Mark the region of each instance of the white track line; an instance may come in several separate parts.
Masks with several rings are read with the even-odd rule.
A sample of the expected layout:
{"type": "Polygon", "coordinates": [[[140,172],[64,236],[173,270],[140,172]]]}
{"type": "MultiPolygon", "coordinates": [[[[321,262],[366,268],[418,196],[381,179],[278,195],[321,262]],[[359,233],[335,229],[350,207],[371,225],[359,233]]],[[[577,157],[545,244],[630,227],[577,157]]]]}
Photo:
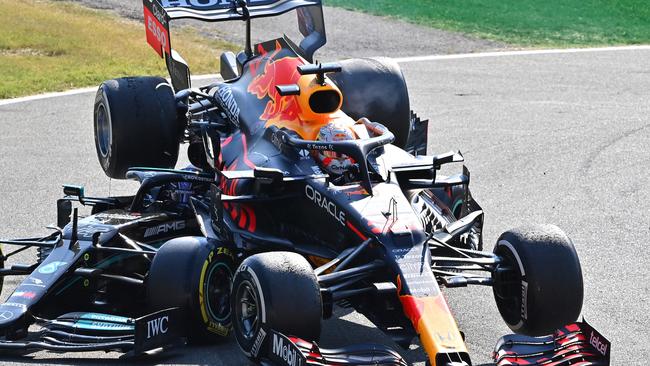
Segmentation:
{"type": "MultiPolygon", "coordinates": [[[[524,50],[516,51],[502,51],[475,53],[444,55],[439,55],[417,56],[392,59],[399,63],[405,63],[427,61],[464,59],[475,58],[518,56],[554,54],[586,53],[599,52],[631,51],[640,50],[650,50],[650,45],[640,45],[638,46],[628,46],[612,47],[590,48],[556,49],[524,50]]],[[[44,99],[88,93],[97,91],[97,87],[91,87],[60,92],[47,93],[11,99],[0,100],[0,106],[44,99]]],[[[216,79],[220,78],[220,74],[209,74],[193,76],[192,79],[197,81],[211,79],[216,79]]]]}
{"type": "Polygon", "coordinates": [[[559,49],[520,50],[518,51],[502,51],[460,54],[442,55],[417,56],[400,58],[393,58],[393,60],[399,63],[404,63],[426,61],[463,59],[474,58],[496,57],[515,56],[558,54],[585,53],[600,52],[630,51],[641,50],[650,50],[650,45],[640,45],[636,46],[603,47],[599,48],[581,48],[559,49]]]}
{"type": "MultiPolygon", "coordinates": [[[[0,100],[0,106],[20,103],[39,100],[73,95],[89,93],[93,93],[97,91],[97,87],[89,87],[85,88],[75,89],[61,92],[53,92],[35,95],[16,98],[10,99],[6,99],[0,100]]],[[[207,80],[212,79],[221,79],[221,76],[218,74],[208,74],[202,75],[192,76],[192,80],[197,81],[207,80]]]]}
{"type": "Polygon", "coordinates": [[[72,95],[94,92],[97,90],[97,87],[89,87],[87,88],[76,89],[60,92],[53,92],[16,98],[0,100],[0,106],[25,102],[38,100],[72,95]]]}

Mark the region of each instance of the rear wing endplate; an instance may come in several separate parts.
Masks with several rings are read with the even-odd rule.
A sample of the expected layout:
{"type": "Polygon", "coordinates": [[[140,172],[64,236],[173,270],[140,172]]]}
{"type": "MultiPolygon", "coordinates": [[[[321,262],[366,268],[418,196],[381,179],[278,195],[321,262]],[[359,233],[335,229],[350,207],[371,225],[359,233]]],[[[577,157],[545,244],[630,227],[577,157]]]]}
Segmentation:
{"type": "MultiPolygon", "coordinates": [[[[146,32],[147,43],[158,53],[160,57],[165,59],[166,65],[175,91],[185,90],[191,88],[190,77],[190,72],[186,62],[171,46],[169,23],[172,18],[158,0],[143,0],[144,21],[146,32]]],[[[191,0],[194,2],[198,0],[191,0]]]]}

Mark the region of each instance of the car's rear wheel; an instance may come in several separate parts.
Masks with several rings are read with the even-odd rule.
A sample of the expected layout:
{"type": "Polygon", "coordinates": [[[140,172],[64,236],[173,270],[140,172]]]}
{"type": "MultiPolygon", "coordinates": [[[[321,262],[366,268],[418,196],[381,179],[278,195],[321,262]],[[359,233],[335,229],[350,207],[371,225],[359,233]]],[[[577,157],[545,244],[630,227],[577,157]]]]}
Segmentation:
{"type": "Polygon", "coordinates": [[[100,164],[107,175],[112,178],[123,179],[127,170],[132,167],[141,166],[163,168],[173,168],[177,162],[180,140],[184,126],[178,121],[173,90],[164,78],[157,77],[130,77],[105,81],[100,86],[96,95],[94,110],[94,130],[96,150],[100,164]]]}
{"type": "Polygon", "coordinates": [[[199,237],[180,237],[164,243],[153,259],[147,279],[147,294],[151,309],[153,311],[174,307],[181,307],[187,315],[188,338],[191,343],[211,343],[228,334],[231,326],[230,294],[235,267],[232,255],[228,248],[199,237]]]}
{"type": "Polygon", "coordinates": [[[232,294],[233,324],[234,333],[240,347],[251,360],[258,360],[269,328],[289,336],[294,336],[315,342],[320,336],[322,313],[322,302],[316,277],[308,261],[298,254],[287,252],[270,252],[254,255],[243,261],[235,275],[232,294]]]}
{"type": "Polygon", "coordinates": [[[411,115],[407,85],[399,65],[395,62],[387,58],[366,58],[362,59],[351,59],[340,61],[342,72],[327,74],[341,90],[343,97],[343,103],[341,109],[352,118],[357,119],[365,117],[374,122],[378,122],[386,126],[395,136],[395,145],[401,148],[406,146],[411,126],[411,115]]]}
{"type": "Polygon", "coordinates": [[[535,336],[548,334],[561,327],[576,320],[581,312],[583,297],[583,279],[579,260],[571,239],[555,225],[536,225],[509,230],[500,236],[493,252],[503,260],[493,275],[494,283],[493,288],[497,306],[506,324],[516,333],[535,336]]]}

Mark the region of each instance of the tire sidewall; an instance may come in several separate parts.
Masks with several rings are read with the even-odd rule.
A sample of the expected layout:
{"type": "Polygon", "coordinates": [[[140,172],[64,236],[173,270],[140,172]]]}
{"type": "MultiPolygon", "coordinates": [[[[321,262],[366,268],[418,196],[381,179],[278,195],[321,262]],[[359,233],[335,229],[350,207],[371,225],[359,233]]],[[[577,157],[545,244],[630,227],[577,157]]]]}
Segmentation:
{"type": "Polygon", "coordinates": [[[97,155],[101,166],[107,175],[111,176],[115,175],[115,167],[111,165],[111,161],[118,159],[115,155],[116,151],[114,144],[114,137],[112,131],[113,125],[110,106],[106,94],[106,90],[107,86],[103,83],[99,88],[96,94],[94,109],[94,121],[93,125],[94,129],[94,138],[97,155]],[[98,121],[100,108],[104,108],[105,114],[105,118],[107,118],[110,130],[109,132],[111,136],[107,149],[106,155],[103,154],[100,147],[98,121]]]}
{"type": "MultiPolygon", "coordinates": [[[[230,298],[225,299],[230,310],[227,314],[218,314],[218,311],[214,309],[217,304],[217,299],[210,299],[209,292],[210,282],[218,279],[213,278],[213,274],[223,274],[229,277],[227,280],[232,286],[232,281],[235,271],[234,258],[230,249],[225,246],[215,246],[209,250],[208,255],[203,258],[197,256],[198,268],[202,268],[198,273],[198,277],[191,282],[199,284],[196,290],[196,296],[192,296],[190,303],[190,308],[195,316],[196,330],[209,338],[211,335],[224,337],[228,335],[231,327],[232,309],[230,306],[230,298]]],[[[199,338],[193,337],[197,342],[199,338]]],[[[229,292],[232,289],[230,285],[229,292]]]]}
{"type": "Polygon", "coordinates": [[[517,333],[536,336],[550,333],[560,327],[576,320],[582,308],[583,292],[583,284],[582,273],[578,257],[572,242],[560,229],[552,225],[539,225],[520,228],[506,232],[500,236],[493,251],[517,270],[519,283],[518,294],[518,313],[513,313],[513,308],[497,299],[497,282],[494,288],[498,308],[506,324],[517,333]]]}
{"type": "Polygon", "coordinates": [[[130,168],[140,166],[163,168],[174,168],[178,158],[180,142],[185,126],[178,118],[173,90],[165,79],[158,77],[129,77],[105,81],[100,86],[96,95],[94,109],[94,125],[96,152],[102,168],[109,177],[124,180],[126,171],[130,168]],[[98,120],[99,110],[103,107],[106,111],[106,117],[109,121],[111,138],[107,154],[102,154],[98,134],[98,120]]]}
{"type": "MultiPolygon", "coordinates": [[[[530,302],[528,291],[528,279],[531,273],[529,268],[527,271],[521,260],[522,253],[525,249],[520,247],[514,248],[512,242],[518,243],[516,238],[512,237],[508,231],[500,236],[494,250],[494,253],[506,259],[511,265],[515,266],[518,274],[517,280],[519,281],[520,294],[514,307],[518,309],[513,309],[497,300],[497,306],[506,324],[515,332],[521,332],[525,326],[526,308],[530,302]],[[518,311],[518,313],[512,313],[518,311]]],[[[496,288],[495,290],[495,299],[496,297],[496,288]]]]}
{"type": "MultiPolygon", "coordinates": [[[[231,325],[231,317],[230,313],[217,317],[218,310],[209,308],[217,304],[217,299],[210,299],[208,289],[210,285],[212,271],[218,270],[233,276],[235,267],[232,253],[227,246],[199,237],[174,238],[164,244],[154,258],[147,280],[147,289],[152,311],[173,307],[179,307],[184,310],[187,321],[188,340],[192,343],[208,343],[228,335],[231,325]]],[[[230,311],[229,292],[226,302],[230,311]]],[[[232,276],[227,282],[232,283],[232,276]]]]}
{"type": "Polygon", "coordinates": [[[252,360],[259,360],[261,348],[269,328],[267,323],[265,301],[264,296],[264,292],[255,273],[249,266],[241,265],[238,269],[233,283],[232,302],[231,308],[234,317],[238,316],[238,311],[236,297],[242,285],[247,284],[253,289],[261,307],[259,312],[260,320],[260,324],[257,330],[250,339],[244,337],[240,328],[240,324],[237,320],[233,321],[233,329],[237,343],[244,354],[252,360]]]}
{"type": "Polygon", "coordinates": [[[271,330],[279,332],[289,336],[294,336],[312,341],[317,341],[320,334],[322,315],[322,302],[316,277],[309,263],[299,254],[287,252],[270,252],[255,255],[248,258],[240,265],[235,275],[231,299],[233,312],[233,330],[239,346],[247,357],[254,361],[259,360],[259,355],[263,354],[264,340],[271,330]],[[238,291],[243,284],[250,284],[258,300],[260,325],[256,329],[254,334],[248,340],[243,334],[238,316],[238,310],[241,305],[238,291]]]}

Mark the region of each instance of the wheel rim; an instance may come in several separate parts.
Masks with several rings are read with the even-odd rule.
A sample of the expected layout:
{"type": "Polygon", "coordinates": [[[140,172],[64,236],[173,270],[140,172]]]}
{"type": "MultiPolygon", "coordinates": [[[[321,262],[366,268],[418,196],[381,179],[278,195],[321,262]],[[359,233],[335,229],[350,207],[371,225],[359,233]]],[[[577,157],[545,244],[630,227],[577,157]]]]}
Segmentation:
{"type": "Polygon", "coordinates": [[[104,105],[100,104],[97,110],[97,117],[96,126],[97,140],[100,154],[104,157],[108,157],[112,139],[111,122],[106,109],[104,105]]]}
{"type": "Polygon", "coordinates": [[[235,306],[237,314],[237,320],[242,336],[247,340],[252,340],[257,333],[260,327],[260,309],[257,295],[252,284],[248,281],[244,281],[238,286],[236,299],[238,299],[237,305],[235,306]]]}
{"type": "Polygon", "coordinates": [[[207,308],[211,316],[216,320],[222,322],[228,319],[230,315],[230,294],[232,287],[232,273],[226,264],[222,263],[219,263],[211,268],[207,276],[206,289],[206,302],[207,308]]]}
{"type": "Polygon", "coordinates": [[[518,296],[520,295],[522,276],[516,263],[516,259],[510,251],[504,248],[498,248],[495,254],[503,258],[504,258],[505,266],[513,268],[505,280],[499,286],[494,288],[498,303],[498,307],[506,323],[512,325],[516,325],[520,320],[522,303],[518,296]]]}

